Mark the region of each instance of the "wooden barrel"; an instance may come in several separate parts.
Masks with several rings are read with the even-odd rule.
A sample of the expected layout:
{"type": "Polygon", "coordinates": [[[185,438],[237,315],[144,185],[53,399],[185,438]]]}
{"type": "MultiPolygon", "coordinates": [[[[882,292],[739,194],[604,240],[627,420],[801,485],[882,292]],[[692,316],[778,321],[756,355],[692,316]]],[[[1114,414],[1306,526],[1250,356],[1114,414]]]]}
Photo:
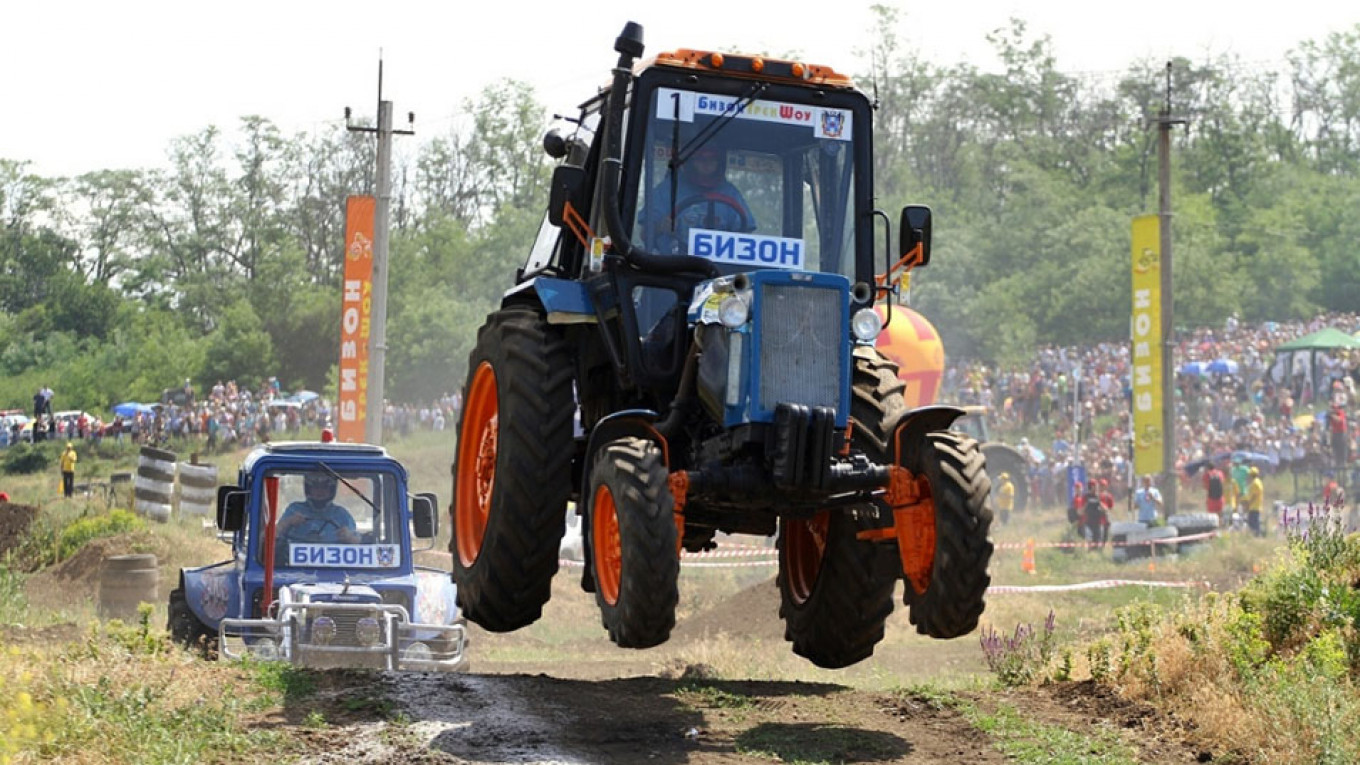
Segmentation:
{"type": "Polygon", "coordinates": [[[118,618],[130,623],[137,621],[137,608],[140,602],[159,603],[157,558],[152,554],[128,554],[108,557],[104,559],[101,571],[99,594],[99,613],[102,618],[118,618]]]}

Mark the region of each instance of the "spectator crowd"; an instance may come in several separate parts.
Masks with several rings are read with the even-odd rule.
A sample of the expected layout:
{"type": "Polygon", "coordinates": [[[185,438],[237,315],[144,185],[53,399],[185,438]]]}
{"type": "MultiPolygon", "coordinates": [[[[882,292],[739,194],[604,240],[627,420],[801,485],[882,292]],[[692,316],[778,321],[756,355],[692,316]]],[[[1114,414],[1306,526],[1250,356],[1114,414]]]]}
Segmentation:
{"type": "MultiPolygon", "coordinates": [[[[1251,466],[1266,474],[1289,470],[1310,476],[1316,484],[1330,480],[1353,486],[1360,477],[1357,461],[1356,388],[1360,383],[1360,350],[1319,352],[1315,380],[1296,368],[1272,371],[1278,345],[1331,326],[1351,336],[1360,330],[1360,314],[1328,314],[1304,322],[1247,324],[1232,316],[1224,326],[1187,331],[1176,337],[1174,375],[1177,473],[1183,485],[1207,491],[1202,470],[1213,463],[1230,472],[1229,502],[1246,495],[1250,488],[1247,472],[1251,466]]],[[[1128,343],[1103,343],[1082,347],[1043,347],[1027,362],[1015,366],[991,365],[972,360],[950,365],[945,372],[941,402],[986,405],[992,418],[994,436],[1016,445],[1029,461],[1030,496],[1046,504],[1073,504],[1069,467],[1079,464],[1096,486],[1107,485],[1116,501],[1128,500],[1138,480],[1132,473],[1132,445],[1130,351],[1128,343]]]]}

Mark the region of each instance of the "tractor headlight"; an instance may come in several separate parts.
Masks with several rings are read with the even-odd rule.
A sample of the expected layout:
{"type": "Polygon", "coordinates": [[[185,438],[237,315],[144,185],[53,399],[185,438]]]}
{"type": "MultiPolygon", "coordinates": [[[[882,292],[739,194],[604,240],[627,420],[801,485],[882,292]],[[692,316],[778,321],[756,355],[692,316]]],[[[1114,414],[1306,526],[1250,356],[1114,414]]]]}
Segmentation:
{"type": "Polygon", "coordinates": [[[874,308],[865,308],[856,312],[852,318],[851,327],[854,335],[859,341],[870,342],[877,338],[883,326],[882,319],[874,308]]]}
{"type": "Polygon", "coordinates": [[[749,310],[745,301],[736,295],[731,295],[724,298],[719,305],[718,317],[721,324],[730,329],[737,329],[745,324],[749,316],[749,310]]]}
{"type": "Polygon", "coordinates": [[[320,616],[313,620],[311,630],[311,638],[312,642],[320,645],[328,645],[333,641],[337,634],[337,625],[333,618],[326,616],[320,616]]]}
{"type": "Polygon", "coordinates": [[[357,620],[355,627],[355,636],[358,643],[363,646],[372,646],[379,643],[381,636],[381,632],[379,623],[377,619],[372,617],[364,617],[357,620]]]}

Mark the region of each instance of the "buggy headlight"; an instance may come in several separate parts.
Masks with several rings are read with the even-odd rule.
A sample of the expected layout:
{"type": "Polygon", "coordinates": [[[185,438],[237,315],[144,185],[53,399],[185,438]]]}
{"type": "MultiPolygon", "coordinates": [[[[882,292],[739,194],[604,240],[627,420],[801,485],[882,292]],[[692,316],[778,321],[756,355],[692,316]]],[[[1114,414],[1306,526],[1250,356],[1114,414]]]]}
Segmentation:
{"type": "Polygon", "coordinates": [[[403,659],[410,661],[429,661],[433,659],[433,653],[430,647],[426,644],[422,642],[414,642],[403,651],[403,659]]]}
{"type": "Polygon", "coordinates": [[[744,325],[749,317],[749,310],[745,301],[738,296],[732,295],[724,298],[719,305],[718,317],[721,324],[730,329],[735,329],[744,325]]]}
{"type": "Polygon", "coordinates": [[[337,634],[337,625],[333,618],[326,616],[321,616],[313,620],[311,630],[311,638],[312,642],[320,645],[328,645],[333,641],[337,634]]]}
{"type": "Polygon", "coordinates": [[[381,636],[381,632],[379,623],[377,619],[372,617],[364,617],[357,620],[355,627],[355,636],[358,643],[364,646],[371,646],[379,643],[381,636]]]}
{"type": "Polygon", "coordinates": [[[859,340],[866,342],[872,341],[879,335],[883,325],[881,316],[872,308],[865,308],[856,312],[852,318],[851,326],[854,336],[859,340]]]}

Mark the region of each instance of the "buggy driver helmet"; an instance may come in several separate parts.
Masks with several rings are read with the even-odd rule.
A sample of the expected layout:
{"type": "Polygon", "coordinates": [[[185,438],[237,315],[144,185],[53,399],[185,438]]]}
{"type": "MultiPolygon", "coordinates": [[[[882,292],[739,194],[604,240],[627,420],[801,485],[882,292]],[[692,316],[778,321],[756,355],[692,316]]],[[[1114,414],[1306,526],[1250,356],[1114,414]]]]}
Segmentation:
{"type": "Polygon", "coordinates": [[[317,508],[323,507],[333,500],[337,492],[337,482],[334,477],[324,473],[316,472],[306,473],[304,480],[304,491],[308,503],[317,508]]]}

